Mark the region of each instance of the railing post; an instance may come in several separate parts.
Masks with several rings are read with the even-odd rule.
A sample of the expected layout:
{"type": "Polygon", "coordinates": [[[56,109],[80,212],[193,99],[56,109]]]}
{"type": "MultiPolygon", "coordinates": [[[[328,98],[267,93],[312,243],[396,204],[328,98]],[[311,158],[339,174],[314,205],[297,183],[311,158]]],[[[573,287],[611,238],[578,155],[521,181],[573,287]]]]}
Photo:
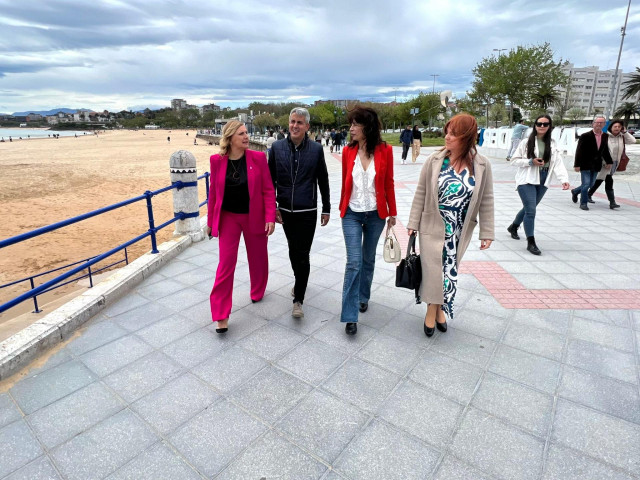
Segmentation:
{"type": "Polygon", "coordinates": [[[151,253],[155,254],[159,253],[157,248],[156,235],[156,231],[154,221],[151,198],[153,196],[151,191],[147,190],[144,194],[146,196],[146,200],[148,215],[149,229],[151,240],[152,245],[152,249],[151,253]]]}
{"type": "Polygon", "coordinates": [[[91,266],[88,267],[88,272],[90,284],[90,287],[88,288],[92,288],[93,286],[92,275],[91,266]]]}
{"type": "MultiPolygon", "coordinates": [[[[37,295],[34,295],[33,299],[35,310],[31,313],[40,313],[42,310],[39,309],[37,301],[37,295]]],[[[35,287],[34,281],[32,276],[29,280],[30,280],[31,289],[32,291],[35,287]]]]}
{"type": "Polygon", "coordinates": [[[173,194],[174,216],[184,216],[182,219],[175,222],[176,227],[174,232],[174,236],[189,235],[193,241],[201,241],[204,237],[204,233],[200,226],[196,160],[195,156],[190,152],[185,150],[179,150],[171,155],[170,162],[170,174],[172,183],[181,182],[184,186],[172,190],[173,194]]]}

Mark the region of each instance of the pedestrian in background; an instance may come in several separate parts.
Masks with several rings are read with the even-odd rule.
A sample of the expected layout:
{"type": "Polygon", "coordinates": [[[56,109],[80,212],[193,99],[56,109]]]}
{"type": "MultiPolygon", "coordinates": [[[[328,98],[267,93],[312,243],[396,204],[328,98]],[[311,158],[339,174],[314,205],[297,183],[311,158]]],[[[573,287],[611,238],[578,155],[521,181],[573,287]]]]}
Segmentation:
{"type": "Polygon", "coordinates": [[[506,160],[510,161],[512,156],[516,151],[521,141],[524,136],[526,131],[528,128],[525,124],[524,119],[521,119],[519,123],[515,125],[512,133],[511,142],[510,148],[507,155],[506,160]]]}
{"type": "Polygon", "coordinates": [[[403,149],[401,159],[402,159],[401,163],[404,165],[406,162],[408,151],[413,141],[411,126],[407,125],[405,129],[401,132],[400,139],[401,144],[403,149]]]}
{"type": "Polygon", "coordinates": [[[412,163],[415,163],[417,158],[420,153],[420,149],[422,145],[422,131],[421,133],[416,124],[415,126],[414,124],[412,132],[412,163]]]}
{"type": "Polygon", "coordinates": [[[522,142],[512,158],[512,165],[518,168],[515,176],[516,188],[521,199],[523,207],[516,215],[512,223],[507,229],[513,239],[519,239],[518,228],[523,222],[527,241],[527,250],[534,255],[542,254],[535,242],[535,226],[536,208],[545,194],[554,176],[562,183],[563,190],[569,190],[568,174],[555,140],[551,138],[553,128],[551,116],[545,114],[536,118],[533,129],[526,143],[522,142]]]}

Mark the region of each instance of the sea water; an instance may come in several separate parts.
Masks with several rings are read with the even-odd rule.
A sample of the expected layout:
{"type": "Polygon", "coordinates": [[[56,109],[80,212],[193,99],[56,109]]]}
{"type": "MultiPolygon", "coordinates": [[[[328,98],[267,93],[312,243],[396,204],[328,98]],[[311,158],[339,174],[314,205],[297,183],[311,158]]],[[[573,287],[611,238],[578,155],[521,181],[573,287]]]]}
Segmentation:
{"type": "Polygon", "coordinates": [[[44,129],[16,128],[0,128],[0,138],[4,138],[7,143],[10,136],[14,140],[18,140],[21,136],[23,140],[38,138],[47,138],[52,137],[56,134],[62,137],[78,135],[78,136],[89,135],[93,135],[93,132],[89,131],[76,131],[70,130],[56,131],[44,129]]]}

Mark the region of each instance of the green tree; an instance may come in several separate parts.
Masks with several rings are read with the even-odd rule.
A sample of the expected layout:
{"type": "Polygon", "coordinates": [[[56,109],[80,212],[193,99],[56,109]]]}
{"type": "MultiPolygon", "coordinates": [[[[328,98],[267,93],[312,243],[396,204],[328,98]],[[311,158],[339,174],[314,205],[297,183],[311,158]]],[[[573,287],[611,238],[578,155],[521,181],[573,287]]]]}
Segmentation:
{"type": "Polygon", "coordinates": [[[640,105],[629,102],[625,102],[619,106],[613,114],[615,118],[623,118],[625,127],[625,129],[628,125],[630,119],[635,117],[640,114],[640,105]]]}
{"type": "Polygon", "coordinates": [[[278,120],[272,114],[264,113],[255,116],[253,120],[253,125],[262,131],[266,128],[272,127],[276,125],[278,120]]]}
{"type": "Polygon", "coordinates": [[[489,112],[489,120],[493,122],[495,127],[498,127],[498,123],[504,124],[509,121],[509,117],[505,106],[500,103],[496,103],[490,107],[489,112]]]}
{"type": "Polygon", "coordinates": [[[311,125],[324,127],[326,125],[331,125],[335,124],[336,120],[334,113],[334,106],[330,104],[321,104],[309,108],[310,120],[311,125]]]}
{"type": "Polygon", "coordinates": [[[194,108],[195,109],[185,109],[179,111],[180,125],[184,127],[193,127],[197,126],[201,118],[199,110],[194,108]]]}
{"type": "Polygon", "coordinates": [[[623,100],[632,97],[640,92],[640,67],[636,67],[636,73],[631,74],[631,78],[623,83],[624,87],[624,94],[622,98],[623,100]]]}
{"type": "Polygon", "coordinates": [[[586,115],[586,111],[579,107],[571,107],[567,112],[567,116],[571,121],[574,125],[577,125],[578,120],[584,119],[586,115]]]}
{"type": "Polygon", "coordinates": [[[277,118],[277,125],[281,127],[283,129],[287,129],[289,124],[289,113],[284,113],[286,114],[283,114],[277,118]]]}
{"type": "Polygon", "coordinates": [[[556,89],[565,84],[567,80],[566,76],[562,71],[563,61],[554,62],[553,55],[549,42],[540,45],[528,46],[519,46],[504,55],[485,57],[473,70],[475,78],[474,83],[474,88],[484,91],[496,100],[497,98],[504,97],[510,105],[509,125],[513,122],[513,105],[531,106],[533,94],[544,86],[545,89],[556,89]]]}

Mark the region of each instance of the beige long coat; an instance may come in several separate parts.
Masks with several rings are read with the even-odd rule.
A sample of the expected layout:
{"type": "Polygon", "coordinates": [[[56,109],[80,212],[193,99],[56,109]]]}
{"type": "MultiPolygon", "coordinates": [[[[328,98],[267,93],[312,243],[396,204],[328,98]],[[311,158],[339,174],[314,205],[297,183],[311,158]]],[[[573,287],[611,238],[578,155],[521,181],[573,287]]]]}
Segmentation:
{"type": "MultiPolygon", "coordinates": [[[[444,158],[448,152],[443,148],[429,157],[423,166],[413,201],[407,228],[418,231],[421,263],[423,276],[420,294],[423,302],[443,305],[443,272],[442,253],[444,245],[445,228],[438,206],[438,179],[444,158]]],[[[485,240],[493,240],[495,236],[494,229],[494,201],[491,163],[483,156],[476,153],[473,162],[475,185],[457,249],[457,266],[458,266],[472,238],[473,229],[480,223],[479,238],[485,240]]]]}

